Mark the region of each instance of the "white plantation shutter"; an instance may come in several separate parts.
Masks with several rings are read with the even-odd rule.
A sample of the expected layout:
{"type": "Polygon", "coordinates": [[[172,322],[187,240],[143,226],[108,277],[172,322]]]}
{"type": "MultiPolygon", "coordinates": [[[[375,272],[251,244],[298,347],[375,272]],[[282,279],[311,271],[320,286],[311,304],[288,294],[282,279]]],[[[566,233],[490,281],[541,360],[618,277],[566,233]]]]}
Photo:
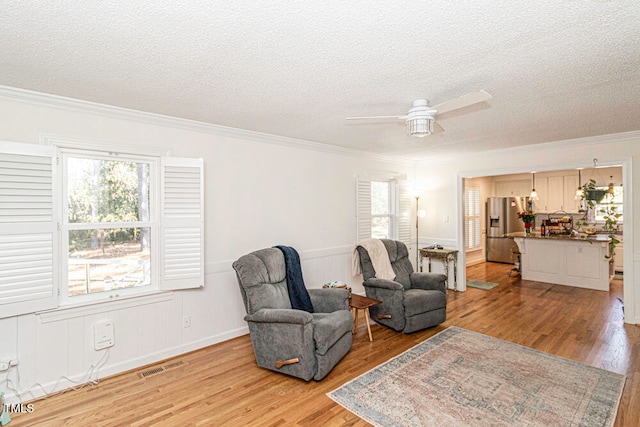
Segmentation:
{"type": "Polygon", "coordinates": [[[358,242],[371,237],[371,230],[372,226],[371,219],[371,181],[366,179],[358,178],[357,181],[356,208],[357,242],[358,242]]]}
{"type": "Polygon", "coordinates": [[[411,245],[411,233],[412,229],[411,212],[411,201],[409,193],[409,182],[406,180],[398,180],[398,210],[397,214],[398,222],[398,239],[408,245],[411,245]]]}
{"type": "Polygon", "coordinates": [[[57,286],[54,279],[58,265],[56,251],[57,240],[55,222],[55,151],[52,147],[37,145],[8,143],[0,142],[0,318],[13,316],[57,307],[57,286]]]}
{"type": "Polygon", "coordinates": [[[480,229],[481,217],[480,189],[468,188],[465,191],[465,210],[464,214],[465,226],[465,249],[475,249],[481,247],[480,234],[481,236],[480,229]]]}
{"type": "Polygon", "coordinates": [[[162,163],[161,183],[162,187],[161,256],[160,269],[162,273],[160,288],[165,290],[204,287],[204,214],[203,191],[203,161],[199,159],[164,157],[162,163]]]}

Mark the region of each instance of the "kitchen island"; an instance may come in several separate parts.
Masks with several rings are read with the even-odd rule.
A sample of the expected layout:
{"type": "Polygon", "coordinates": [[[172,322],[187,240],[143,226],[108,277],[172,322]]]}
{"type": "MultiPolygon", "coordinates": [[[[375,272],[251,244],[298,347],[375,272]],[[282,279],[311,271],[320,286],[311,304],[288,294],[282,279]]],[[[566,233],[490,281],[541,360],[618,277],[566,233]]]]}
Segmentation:
{"type": "Polygon", "coordinates": [[[508,234],[508,237],[513,237],[521,254],[521,275],[524,279],[605,291],[609,291],[609,243],[611,239],[605,235],[598,235],[586,237],[575,237],[564,235],[542,236],[534,231],[530,236],[521,232],[508,234]]]}

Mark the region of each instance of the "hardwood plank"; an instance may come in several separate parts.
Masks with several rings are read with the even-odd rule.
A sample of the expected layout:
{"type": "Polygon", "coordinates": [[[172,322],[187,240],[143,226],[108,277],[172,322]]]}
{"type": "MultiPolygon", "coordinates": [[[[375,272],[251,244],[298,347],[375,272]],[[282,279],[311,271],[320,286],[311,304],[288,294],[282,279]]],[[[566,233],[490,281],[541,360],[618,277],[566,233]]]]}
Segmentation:
{"type": "MultiPolygon", "coordinates": [[[[237,426],[368,426],[366,422],[333,402],[326,393],[440,331],[454,325],[626,375],[627,379],[615,426],[633,425],[640,417],[640,326],[623,324],[622,281],[614,280],[609,293],[524,280],[507,276],[510,264],[484,263],[468,267],[467,272],[469,278],[500,283],[498,287],[488,291],[470,288],[465,292],[448,292],[448,321],[436,327],[408,335],[371,323],[374,342],[369,342],[364,317],[360,319],[352,350],[324,380],[306,382],[256,367],[250,337],[244,336],[171,359],[185,361],[184,365],[144,379],[137,375],[143,368],[104,379],[95,387],[34,401],[35,413],[12,414],[12,426],[154,426],[159,425],[204,426],[222,425],[237,426]]],[[[170,360],[154,365],[163,366],[170,360]]]]}

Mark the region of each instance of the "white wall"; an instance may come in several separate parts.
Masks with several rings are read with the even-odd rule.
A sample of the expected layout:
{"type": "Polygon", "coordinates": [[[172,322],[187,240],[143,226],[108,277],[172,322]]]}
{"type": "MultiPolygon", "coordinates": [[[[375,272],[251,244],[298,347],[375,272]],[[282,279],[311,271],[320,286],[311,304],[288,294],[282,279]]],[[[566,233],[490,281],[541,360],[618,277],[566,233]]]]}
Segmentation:
{"type": "MultiPolygon", "coordinates": [[[[254,250],[279,244],[294,246],[300,253],[307,287],[316,288],[328,281],[341,280],[351,284],[355,292],[363,292],[361,283],[353,282],[351,274],[351,253],[355,240],[355,180],[357,175],[377,170],[406,175],[412,164],[314,144],[127,111],[0,87],[0,140],[37,144],[44,133],[99,143],[159,147],[178,156],[203,158],[205,166],[205,246],[206,280],[204,289],[183,291],[74,309],[0,319],[0,360],[18,358],[21,383],[15,384],[17,373],[14,367],[8,372],[15,388],[32,391],[22,397],[26,400],[43,394],[40,383],[49,393],[62,376],[80,380],[106,352],[93,350],[92,324],[101,319],[111,319],[115,326],[115,344],[109,351],[108,359],[99,372],[100,377],[131,369],[247,333],[244,308],[231,264],[237,257],[254,250]],[[185,315],[191,316],[191,327],[183,329],[182,320],[185,315]]],[[[0,387],[14,403],[13,391],[0,381],[0,387]]],[[[71,383],[62,379],[56,389],[67,388],[71,383]]]]}
{"type": "MultiPolygon", "coordinates": [[[[625,190],[624,221],[624,287],[625,321],[629,323],[640,323],[640,246],[634,243],[640,241],[640,217],[633,213],[640,213],[640,170],[637,165],[640,160],[640,131],[621,134],[544,144],[533,147],[521,147],[452,158],[441,158],[423,162],[417,169],[416,181],[430,183],[430,189],[423,197],[431,207],[426,217],[420,220],[421,240],[450,242],[451,247],[457,247],[462,255],[462,207],[461,198],[464,178],[528,172],[557,170],[581,167],[593,167],[593,158],[598,159],[598,166],[623,165],[623,183],[625,190]],[[454,219],[446,222],[446,216],[454,219]]],[[[464,270],[458,280],[464,284],[464,270]]]]}

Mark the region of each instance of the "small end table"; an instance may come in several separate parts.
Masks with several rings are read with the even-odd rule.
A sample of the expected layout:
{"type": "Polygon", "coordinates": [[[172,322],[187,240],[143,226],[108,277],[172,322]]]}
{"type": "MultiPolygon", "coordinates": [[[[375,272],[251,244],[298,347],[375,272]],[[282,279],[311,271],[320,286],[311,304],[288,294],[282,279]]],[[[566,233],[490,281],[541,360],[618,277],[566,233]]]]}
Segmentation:
{"type": "Polygon", "coordinates": [[[369,336],[369,341],[373,341],[372,336],[370,325],[369,307],[371,307],[382,303],[382,301],[364,296],[353,294],[349,300],[349,306],[354,317],[354,328],[352,332],[354,335],[357,331],[358,327],[358,310],[364,310],[368,334],[369,336]]]}
{"type": "MultiPolygon", "coordinates": [[[[454,269],[453,286],[453,290],[457,292],[457,256],[458,250],[444,249],[433,249],[423,248],[419,249],[422,261],[422,258],[428,258],[428,271],[431,272],[431,259],[439,259],[443,261],[446,278],[446,286],[448,289],[449,277],[449,262],[453,260],[454,269]]],[[[422,262],[420,264],[420,271],[422,271],[422,262]]]]}

